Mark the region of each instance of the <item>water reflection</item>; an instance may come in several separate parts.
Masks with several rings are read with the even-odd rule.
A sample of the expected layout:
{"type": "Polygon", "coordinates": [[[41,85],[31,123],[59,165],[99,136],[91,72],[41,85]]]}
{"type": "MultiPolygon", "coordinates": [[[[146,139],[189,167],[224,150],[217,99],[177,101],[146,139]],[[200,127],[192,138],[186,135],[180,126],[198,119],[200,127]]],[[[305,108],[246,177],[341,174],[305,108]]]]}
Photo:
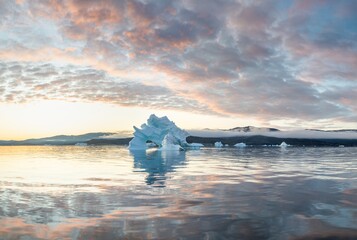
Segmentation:
{"type": "Polygon", "coordinates": [[[42,153],[40,157],[33,155],[30,151],[18,152],[14,158],[10,152],[5,154],[0,151],[0,239],[201,239],[353,239],[357,239],[357,163],[355,159],[357,148],[340,150],[332,149],[287,149],[283,152],[279,149],[262,149],[248,148],[242,151],[235,149],[206,149],[202,151],[172,152],[163,152],[155,151],[130,153],[125,149],[103,147],[99,148],[60,148],[55,152],[50,149],[39,148],[42,153]],[[41,160],[46,160],[49,167],[54,164],[77,167],[72,170],[76,175],[59,176],[66,174],[68,168],[58,168],[56,178],[49,176],[52,181],[46,181],[45,174],[40,178],[36,178],[32,175],[45,172],[46,168],[39,171],[41,160]],[[31,172],[24,174],[25,170],[20,167],[31,161],[31,172]]]}
{"type": "Polygon", "coordinates": [[[134,161],[134,168],[136,172],[144,171],[148,173],[147,177],[145,179],[146,185],[151,185],[157,187],[165,187],[165,181],[167,178],[167,173],[175,172],[178,167],[184,167],[186,158],[185,151],[162,151],[154,150],[152,151],[129,151],[133,157],[134,161]]]}

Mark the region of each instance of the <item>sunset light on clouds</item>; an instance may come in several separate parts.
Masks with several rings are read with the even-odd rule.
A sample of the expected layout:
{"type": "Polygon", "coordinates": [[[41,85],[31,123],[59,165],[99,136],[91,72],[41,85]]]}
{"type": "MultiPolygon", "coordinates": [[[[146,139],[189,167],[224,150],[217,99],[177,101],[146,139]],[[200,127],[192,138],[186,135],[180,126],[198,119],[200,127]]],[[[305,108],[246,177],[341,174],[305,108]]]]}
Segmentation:
{"type": "Polygon", "coordinates": [[[271,126],[286,128],[319,128],[324,129],[357,128],[357,2],[346,0],[257,1],[229,0],[180,1],[168,0],[122,0],[94,1],[74,0],[52,1],[23,1],[0,0],[0,139],[18,139],[59,134],[76,134],[94,131],[111,131],[128,130],[133,125],[143,123],[150,113],[169,116],[183,128],[227,128],[246,125],[271,126]]]}

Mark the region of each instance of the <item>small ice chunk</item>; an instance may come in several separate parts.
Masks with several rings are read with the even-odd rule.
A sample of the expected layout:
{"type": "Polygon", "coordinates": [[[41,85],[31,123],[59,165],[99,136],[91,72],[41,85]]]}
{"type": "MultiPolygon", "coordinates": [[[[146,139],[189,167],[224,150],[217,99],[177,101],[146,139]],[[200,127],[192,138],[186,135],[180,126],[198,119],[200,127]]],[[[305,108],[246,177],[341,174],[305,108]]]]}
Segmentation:
{"type": "Polygon", "coordinates": [[[187,143],[186,148],[193,149],[201,149],[199,148],[204,147],[204,145],[200,143],[189,143],[191,144],[187,143]]]}
{"type": "Polygon", "coordinates": [[[148,142],[147,144],[146,142],[147,148],[153,148],[158,146],[156,144],[152,142],[148,142]]]}
{"type": "Polygon", "coordinates": [[[216,148],[220,148],[224,146],[223,145],[222,142],[215,142],[214,145],[216,148]]]}
{"type": "Polygon", "coordinates": [[[245,143],[241,142],[242,143],[238,143],[233,146],[237,147],[246,147],[247,145],[245,143]]]}

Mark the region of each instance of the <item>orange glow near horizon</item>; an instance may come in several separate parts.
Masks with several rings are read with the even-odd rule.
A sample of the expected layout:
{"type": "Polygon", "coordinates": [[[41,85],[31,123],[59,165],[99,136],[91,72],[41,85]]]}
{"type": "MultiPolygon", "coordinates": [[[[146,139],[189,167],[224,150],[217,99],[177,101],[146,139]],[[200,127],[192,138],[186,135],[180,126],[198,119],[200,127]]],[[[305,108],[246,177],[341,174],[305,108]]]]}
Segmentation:
{"type": "Polygon", "coordinates": [[[180,127],[186,129],[221,128],[229,128],[249,123],[248,121],[240,123],[238,118],[228,118],[209,115],[203,115],[186,112],[170,110],[155,110],[137,107],[124,107],[111,104],[99,103],[86,103],[42,100],[30,103],[18,104],[0,104],[0,140],[22,140],[30,138],[36,138],[47,137],[57,135],[77,135],[92,132],[112,132],[128,130],[132,130],[132,126],[139,126],[147,120],[149,115],[153,113],[160,117],[166,116],[180,127]]]}

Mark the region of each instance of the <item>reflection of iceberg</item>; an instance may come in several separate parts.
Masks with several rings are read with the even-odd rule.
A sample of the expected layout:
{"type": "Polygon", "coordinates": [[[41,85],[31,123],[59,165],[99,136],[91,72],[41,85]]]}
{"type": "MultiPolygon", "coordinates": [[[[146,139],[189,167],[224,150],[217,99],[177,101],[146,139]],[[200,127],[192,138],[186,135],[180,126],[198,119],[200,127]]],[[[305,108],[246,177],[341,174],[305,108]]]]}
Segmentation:
{"type": "Polygon", "coordinates": [[[152,151],[148,152],[144,151],[130,151],[134,158],[134,167],[138,172],[138,168],[139,169],[148,173],[148,175],[146,178],[146,184],[150,185],[165,187],[166,173],[171,172],[175,172],[177,167],[185,164],[185,151],[152,151]]]}
{"type": "MultiPolygon", "coordinates": [[[[146,123],[142,124],[140,129],[134,126],[135,131],[134,134],[134,138],[130,141],[129,146],[129,150],[143,150],[147,149],[147,142],[150,141],[163,150],[181,150],[184,148],[188,148],[194,145],[187,143],[186,139],[189,134],[185,131],[176,126],[174,122],[170,121],[166,116],[160,118],[153,114],[152,113],[146,123]]],[[[197,147],[196,145],[193,147],[197,147]]]]}

